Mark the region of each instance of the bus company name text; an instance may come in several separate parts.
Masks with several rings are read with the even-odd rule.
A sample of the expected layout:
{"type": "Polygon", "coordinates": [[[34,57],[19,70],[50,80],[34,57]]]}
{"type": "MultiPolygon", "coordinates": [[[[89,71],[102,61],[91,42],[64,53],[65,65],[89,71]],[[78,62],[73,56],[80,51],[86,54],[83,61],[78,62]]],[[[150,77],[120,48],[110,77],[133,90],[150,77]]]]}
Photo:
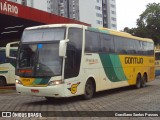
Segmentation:
{"type": "Polygon", "coordinates": [[[143,58],[133,57],[125,57],[125,64],[143,64],[143,58]]]}
{"type": "Polygon", "coordinates": [[[0,12],[4,12],[5,13],[18,15],[18,7],[10,4],[6,2],[2,3],[4,2],[0,2],[0,12]]]}

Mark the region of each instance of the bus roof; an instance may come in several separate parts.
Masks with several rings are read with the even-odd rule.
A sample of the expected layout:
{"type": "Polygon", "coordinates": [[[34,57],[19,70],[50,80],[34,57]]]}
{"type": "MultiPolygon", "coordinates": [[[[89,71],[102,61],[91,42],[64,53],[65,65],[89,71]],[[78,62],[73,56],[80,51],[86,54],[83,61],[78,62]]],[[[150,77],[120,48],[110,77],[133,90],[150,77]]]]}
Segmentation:
{"type": "Polygon", "coordinates": [[[83,28],[84,25],[76,24],[51,24],[47,25],[35,26],[26,28],[25,30],[29,30],[40,29],[50,28],[57,27],[72,27],[83,28]]]}
{"type": "Polygon", "coordinates": [[[102,32],[106,31],[108,34],[117,36],[124,37],[132,39],[141,40],[142,41],[153,42],[153,40],[148,38],[143,38],[131,35],[131,34],[124,32],[122,32],[110,29],[106,28],[98,28],[99,31],[102,32]]]}
{"type": "Polygon", "coordinates": [[[82,25],[78,24],[48,24],[50,25],[45,25],[30,27],[29,27],[24,30],[28,30],[41,29],[49,28],[58,27],[72,27],[83,28],[83,27],[89,30],[93,31],[100,32],[112,35],[123,37],[134,39],[143,41],[152,42],[153,42],[153,40],[148,38],[145,38],[137,37],[125,32],[121,32],[114,30],[106,28],[95,28],[82,25]]]}

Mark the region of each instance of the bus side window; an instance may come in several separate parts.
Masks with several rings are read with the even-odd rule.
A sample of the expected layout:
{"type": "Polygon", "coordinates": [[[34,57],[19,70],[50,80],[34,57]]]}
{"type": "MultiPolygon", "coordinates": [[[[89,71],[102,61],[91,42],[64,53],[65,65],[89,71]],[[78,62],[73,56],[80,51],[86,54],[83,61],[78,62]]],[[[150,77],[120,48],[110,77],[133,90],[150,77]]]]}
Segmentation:
{"type": "Polygon", "coordinates": [[[81,60],[82,44],[82,29],[74,28],[70,28],[69,31],[68,36],[69,42],[67,44],[67,48],[66,55],[67,57],[65,61],[65,66],[64,77],[65,79],[70,78],[77,77],[79,74],[81,60]]]}
{"type": "Polygon", "coordinates": [[[79,71],[78,72],[77,65],[78,64],[77,57],[78,59],[77,54],[77,49],[73,46],[75,45],[72,45],[69,43],[68,42],[66,55],[67,57],[65,61],[65,74],[64,75],[65,79],[68,78],[76,77],[77,76],[79,71]]]}
{"type": "Polygon", "coordinates": [[[102,52],[102,46],[101,42],[100,33],[91,31],[86,31],[85,40],[85,52],[89,52],[94,53],[102,52]]]}
{"type": "Polygon", "coordinates": [[[102,43],[101,47],[102,45],[102,51],[105,53],[114,53],[114,49],[116,49],[114,47],[113,36],[106,34],[101,34],[102,43]]]}
{"type": "Polygon", "coordinates": [[[69,44],[68,43],[67,50],[67,59],[66,57],[67,68],[72,69],[73,69],[75,65],[75,60],[76,54],[75,50],[76,51],[74,47],[75,46],[73,46],[69,44]]]}

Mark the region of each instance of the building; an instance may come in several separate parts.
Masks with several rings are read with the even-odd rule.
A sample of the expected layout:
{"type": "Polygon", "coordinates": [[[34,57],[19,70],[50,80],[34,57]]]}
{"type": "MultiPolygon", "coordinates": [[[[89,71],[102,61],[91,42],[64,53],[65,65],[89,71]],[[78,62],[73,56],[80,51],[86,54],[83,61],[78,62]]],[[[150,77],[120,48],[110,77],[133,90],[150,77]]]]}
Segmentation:
{"type": "MultiPolygon", "coordinates": [[[[48,9],[48,4],[46,3],[50,3],[48,1],[50,0],[9,0],[7,1],[11,1],[22,5],[34,8],[44,11],[48,12],[46,11],[48,11],[47,7],[48,9]]],[[[49,10],[49,12],[50,12],[50,11],[49,10]]]]}
{"type": "MultiPolygon", "coordinates": [[[[27,6],[27,0],[7,0],[10,1],[20,4],[27,6]]],[[[31,1],[32,1],[33,0],[31,0],[31,1]]]]}
{"type": "Polygon", "coordinates": [[[48,4],[47,11],[51,13],[52,13],[65,17],[77,20],[79,20],[79,0],[48,0],[47,3],[48,4]]]}
{"type": "MultiPolygon", "coordinates": [[[[19,41],[22,35],[23,30],[27,27],[40,25],[51,24],[62,24],[66,23],[81,24],[88,26],[90,26],[90,25],[79,21],[63,17],[55,15],[56,14],[51,14],[47,12],[32,8],[31,7],[23,6],[19,4],[4,0],[0,0],[0,22],[1,20],[0,29],[0,47],[4,47],[7,43],[17,41],[19,41]]],[[[26,3],[29,4],[29,2],[26,3]]],[[[33,4],[34,6],[34,3],[33,4]]],[[[46,5],[47,7],[47,4],[46,5]]]]}
{"type": "Polygon", "coordinates": [[[94,27],[104,27],[117,30],[116,13],[116,0],[9,0],[11,1],[31,7],[51,13],[61,16],[66,17],[72,19],[79,20],[83,22],[91,24],[94,27]]]}
{"type": "Polygon", "coordinates": [[[103,0],[103,26],[108,28],[115,29],[116,31],[117,27],[117,23],[116,10],[116,0],[103,0]]]}
{"type": "Polygon", "coordinates": [[[87,21],[85,22],[89,23],[94,27],[103,27],[103,23],[102,10],[102,0],[79,0],[79,7],[80,11],[79,12],[79,16],[81,21],[87,21]]]}

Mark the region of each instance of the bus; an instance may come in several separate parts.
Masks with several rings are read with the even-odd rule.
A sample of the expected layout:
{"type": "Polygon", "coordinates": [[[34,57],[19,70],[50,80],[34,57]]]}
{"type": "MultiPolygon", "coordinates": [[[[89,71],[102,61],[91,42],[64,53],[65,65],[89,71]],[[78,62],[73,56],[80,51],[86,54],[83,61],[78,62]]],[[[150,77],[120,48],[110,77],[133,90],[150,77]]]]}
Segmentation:
{"type": "Polygon", "coordinates": [[[160,76],[160,49],[155,49],[155,76],[160,76]]]}
{"type": "MultiPolygon", "coordinates": [[[[23,94],[37,96],[42,96],[49,100],[53,98],[68,97],[74,96],[81,95],[86,99],[92,98],[95,92],[116,88],[133,85],[137,88],[145,87],[147,82],[151,81],[155,79],[155,69],[154,62],[155,64],[154,51],[154,43],[151,39],[143,38],[136,37],[129,34],[112,30],[105,28],[94,28],[82,25],[74,24],[53,24],[49,25],[30,27],[25,29],[23,33],[21,41],[20,41],[17,59],[16,76],[16,89],[18,93],[23,94]]],[[[10,57],[10,48],[9,50],[11,44],[7,44],[7,56],[10,57]]]]}
{"type": "MultiPolygon", "coordinates": [[[[15,78],[14,80],[15,72],[16,60],[12,59],[6,57],[6,47],[0,47],[0,86],[4,86],[8,84],[15,84],[15,78]]],[[[14,57],[16,57],[17,53],[17,49],[19,48],[15,47],[11,47],[11,55],[14,57]]]]}

